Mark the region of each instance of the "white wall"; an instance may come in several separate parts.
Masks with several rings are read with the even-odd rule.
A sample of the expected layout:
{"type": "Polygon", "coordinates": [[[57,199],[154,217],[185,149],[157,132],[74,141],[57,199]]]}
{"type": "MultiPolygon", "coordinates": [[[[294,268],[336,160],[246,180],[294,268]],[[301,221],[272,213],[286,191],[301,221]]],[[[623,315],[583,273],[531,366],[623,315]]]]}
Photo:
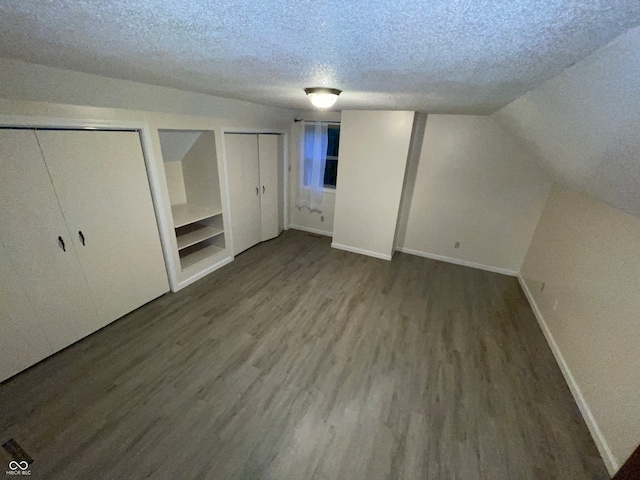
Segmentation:
{"type": "Polygon", "coordinates": [[[174,205],[187,203],[187,197],[185,189],[182,160],[201,134],[201,132],[169,131],[159,131],[159,136],[161,145],[165,171],[171,204],[174,205]]]}
{"type": "Polygon", "coordinates": [[[576,190],[583,191],[632,214],[640,217],[640,84],[640,27],[635,27],[564,72],[511,103],[493,115],[502,126],[529,142],[539,153],[543,164],[557,182],[566,184],[576,190]]]}
{"type": "Polygon", "coordinates": [[[80,105],[203,116],[222,118],[251,120],[255,122],[268,122],[274,127],[273,122],[288,126],[298,112],[291,110],[164,87],[123,80],[0,58],[0,97],[15,100],[23,100],[73,105],[80,105]]]}
{"type": "Polygon", "coordinates": [[[333,247],[365,254],[381,258],[390,259],[393,253],[396,228],[414,117],[414,112],[400,111],[342,111],[334,226],[333,247]]]}
{"type": "Polygon", "coordinates": [[[291,198],[292,209],[291,210],[290,224],[290,228],[298,229],[329,236],[333,236],[334,226],[335,200],[336,196],[335,191],[331,191],[327,188],[323,194],[322,211],[312,211],[305,207],[295,207],[295,192],[291,198]]]}
{"type": "MultiPolygon", "coordinates": [[[[291,125],[289,163],[290,167],[289,174],[289,184],[290,188],[289,201],[289,211],[290,227],[331,236],[333,232],[335,205],[335,190],[325,189],[321,211],[312,211],[306,207],[297,207],[295,202],[300,182],[300,167],[303,137],[302,122],[296,122],[291,125]]],[[[299,114],[298,118],[310,121],[340,122],[341,116],[340,112],[326,111],[307,111],[299,114]]]]}
{"type": "Polygon", "coordinates": [[[166,179],[171,205],[187,204],[187,199],[184,181],[183,167],[181,161],[172,161],[170,162],[164,161],[164,167],[166,179]]]}
{"type": "Polygon", "coordinates": [[[623,212],[594,199],[562,187],[554,186],[539,223],[522,267],[521,275],[532,303],[543,319],[559,362],[562,366],[608,468],[612,472],[625,461],[640,441],[640,219],[623,212]]]}
{"type": "Polygon", "coordinates": [[[551,180],[537,165],[535,159],[526,148],[511,137],[489,116],[428,115],[417,166],[414,157],[407,170],[414,175],[409,175],[405,187],[406,194],[396,240],[398,250],[477,266],[515,275],[519,270],[552,184],[551,180]],[[456,241],[460,243],[459,248],[455,248],[456,241]]]}

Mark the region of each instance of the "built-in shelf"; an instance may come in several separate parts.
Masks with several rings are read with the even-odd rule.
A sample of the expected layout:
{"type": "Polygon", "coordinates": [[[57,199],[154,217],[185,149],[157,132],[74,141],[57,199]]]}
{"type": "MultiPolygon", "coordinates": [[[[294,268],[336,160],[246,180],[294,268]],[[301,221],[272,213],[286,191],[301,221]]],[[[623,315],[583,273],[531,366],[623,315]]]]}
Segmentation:
{"type": "Polygon", "coordinates": [[[171,206],[174,223],[174,227],[177,228],[209,218],[222,213],[221,209],[215,209],[202,207],[197,205],[185,204],[179,204],[171,206]]]}
{"type": "Polygon", "coordinates": [[[218,235],[224,232],[223,228],[207,226],[194,225],[194,228],[190,231],[178,234],[177,241],[178,249],[181,250],[218,235]]]}
{"type": "Polygon", "coordinates": [[[168,263],[172,291],[176,291],[207,273],[225,264],[231,257],[227,244],[223,209],[220,173],[222,169],[217,157],[216,136],[214,131],[158,129],[167,188],[173,221],[175,240],[174,249],[171,253],[173,261],[168,263]]]}
{"type": "Polygon", "coordinates": [[[224,248],[216,245],[200,243],[190,248],[180,252],[180,261],[182,270],[185,270],[195,265],[200,262],[208,259],[214,255],[224,250],[224,248]]]}

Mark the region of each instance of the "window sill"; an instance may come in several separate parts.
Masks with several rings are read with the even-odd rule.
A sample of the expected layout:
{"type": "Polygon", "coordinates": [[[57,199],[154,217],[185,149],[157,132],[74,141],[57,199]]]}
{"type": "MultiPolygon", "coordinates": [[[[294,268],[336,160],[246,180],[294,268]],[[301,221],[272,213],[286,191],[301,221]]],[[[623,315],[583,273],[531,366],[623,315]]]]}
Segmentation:
{"type": "Polygon", "coordinates": [[[328,193],[335,194],[336,192],[336,188],[326,187],[323,188],[323,193],[328,193]]]}

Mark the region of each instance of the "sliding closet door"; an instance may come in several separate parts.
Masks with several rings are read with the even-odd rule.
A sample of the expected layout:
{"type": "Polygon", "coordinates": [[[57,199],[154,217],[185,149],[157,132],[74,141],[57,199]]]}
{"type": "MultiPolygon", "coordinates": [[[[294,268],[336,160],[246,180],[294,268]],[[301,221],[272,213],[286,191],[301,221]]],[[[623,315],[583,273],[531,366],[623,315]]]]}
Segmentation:
{"type": "Polygon", "coordinates": [[[97,308],[102,317],[99,327],[107,324],[168,291],[168,281],[138,132],[106,131],[37,131],[37,136],[57,194],[97,308]]]}
{"type": "Polygon", "coordinates": [[[236,255],[261,241],[262,235],[261,229],[260,184],[260,177],[258,159],[258,136],[254,134],[225,134],[225,146],[229,184],[230,206],[234,255],[236,255]]]}
{"type": "MultiPolygon", "coordinates": [[[[12,296],[0,303],[2,334],[5,340],[25,349],[34,348],[32,360],[38,360],[69,345],[94,331],[93,325],[97,317],[78,258],[38,145],[34,131],[22,130],[0,129],[0,241],[3,245],[2,276],[7,275],[1,288],[4,295],[12,296]],[[51,350],[42,341],[42,331],[48,340],[51,350]],[[5,330],[12,331],[11,337],[4,337],[5,330]],[[24,304],[25,296],[29,303],[29,309],[24,304]],[[40,324],[40,329],[33,324],[40,324]]],[[[12,350],[3,345],[0,355],[3,363],[16,366],[28,360],[5,359],[12,350]]]]}
{"type": "Polygon", "coordinates": [[[259,154],[258,152],[260,174],[261,190],[261,240],[264,241],[277,237],[279,233],[278,218],[278,135],[272,135],[260,134],[258,136],[259,154]]]}

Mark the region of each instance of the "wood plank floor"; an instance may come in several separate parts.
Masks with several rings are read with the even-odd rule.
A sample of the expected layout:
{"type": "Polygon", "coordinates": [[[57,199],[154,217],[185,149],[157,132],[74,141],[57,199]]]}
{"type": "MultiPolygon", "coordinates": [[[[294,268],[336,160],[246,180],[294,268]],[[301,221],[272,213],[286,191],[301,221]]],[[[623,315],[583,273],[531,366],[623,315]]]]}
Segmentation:
{"type": "MultiPolygon", "coordinates": [[[[33,458],[31,478],[62,479],[414,479],[609,479],[594,444],[522,292],[514,278],[398,253],[388,262],[330,248],[330,240],[291,230],[238,256],[234,262],[177,294],[167,294],[0,386],[0,443],[13,437],[33,458]]],[[[0,460],[7,464],[11,458],[2,450],[0,460]]]]}

